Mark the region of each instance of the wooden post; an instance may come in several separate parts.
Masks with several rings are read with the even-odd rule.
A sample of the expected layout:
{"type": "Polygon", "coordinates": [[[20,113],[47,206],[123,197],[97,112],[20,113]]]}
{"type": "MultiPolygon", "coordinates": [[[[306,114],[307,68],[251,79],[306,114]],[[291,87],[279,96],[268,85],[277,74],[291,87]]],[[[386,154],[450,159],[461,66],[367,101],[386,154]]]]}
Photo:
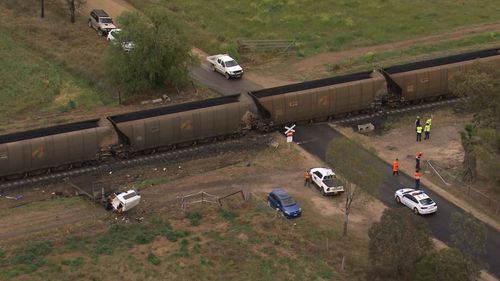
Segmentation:
{"type": "Polygon", "coordinates": [[[41,18],[44,18],[44,0],[41,0],[41,18]]]}

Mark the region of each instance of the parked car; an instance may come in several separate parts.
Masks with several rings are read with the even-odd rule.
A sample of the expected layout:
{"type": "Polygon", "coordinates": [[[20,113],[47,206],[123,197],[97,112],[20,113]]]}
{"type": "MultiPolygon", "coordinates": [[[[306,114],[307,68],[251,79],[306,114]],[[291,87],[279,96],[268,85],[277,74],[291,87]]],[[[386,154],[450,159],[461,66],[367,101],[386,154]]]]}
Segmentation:
{"type": "Polygon", "coordinates": [[[395,200],[411,209],[416,215],[423,214],[429,214],[433,213],[437,211],[437,205],[425,192],[421,190],[417,190],[410,188],[405,188],[395,191],[395,200]]]}
{"type": "Polygon", "coordinates": [[[134,43],[123,38],[120,34],[122,30],[118,28],[117,28],[110,30],[107,36],[107,40],[113,44],[120,44],[124,51],[128,52],[134,49],[135,48],[135,44],[134,43]]]}
{"type": "Polygon", "coordinates": [[[319,188],[323,195],[335,195],[341,192],[344,192],[344,188],[342,184],[336,177],[335,173],[331,169],[327,168],[314,168],[310,170],[312,182],[319,188]]]}
{"type": "Polygon", "coordinates": [[[103,10],[101,9],[95,9],[91,11],[91,12],[88,19],[88,26],[96,30],[98,35],[101,36],[107,35],[111,30],[116,28],[111,17],[103,10]]]}
{"type": "Polygon", "coordinates": [[[281,212],[285,217],[290,218],[299,217],[301,214],[301,209],[297,203],[292,196],[291,196],[281,188],[277,188],[272,190],[269,194],[267,199],[268,201],[268,205],[272,208],[281,212]]]}

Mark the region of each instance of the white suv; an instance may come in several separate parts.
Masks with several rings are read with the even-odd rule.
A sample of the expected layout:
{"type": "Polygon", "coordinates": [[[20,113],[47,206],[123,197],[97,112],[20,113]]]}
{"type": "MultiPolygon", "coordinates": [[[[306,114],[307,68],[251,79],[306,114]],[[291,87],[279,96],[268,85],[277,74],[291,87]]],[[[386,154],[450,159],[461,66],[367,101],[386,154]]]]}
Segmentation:
{"type": "Polygon", "coordinates": [[[94,28],[97,32],[99,36],[103,36],[108,34],[109,31],[116,28],[111,17],[103,10],[99,9],[95,9],[91,11],[91,12],[88,19],[88,25],[90,28],[94,28]]]}
{"type": "Polygon", "coordinates": [[[335,173],[331,169],[327,168],[314,168],[310,170],[312,181],[321,191],[323,195],[331,195],[331,194],[335,195],[341,192],[344,192],[344,188],[342,184],[336,177],[335,173]]]}
{"type": "Polygon", "coordinates": [[[421,190],[417,190],[409,188],[405,188],[395,191],[395,200],[399,203],[401,203],[409,208],[413,210],[414,213],[418,215],[421,214],[429,214],[433,213],[437,211],[437,205],[425,192],[421,190]]]}

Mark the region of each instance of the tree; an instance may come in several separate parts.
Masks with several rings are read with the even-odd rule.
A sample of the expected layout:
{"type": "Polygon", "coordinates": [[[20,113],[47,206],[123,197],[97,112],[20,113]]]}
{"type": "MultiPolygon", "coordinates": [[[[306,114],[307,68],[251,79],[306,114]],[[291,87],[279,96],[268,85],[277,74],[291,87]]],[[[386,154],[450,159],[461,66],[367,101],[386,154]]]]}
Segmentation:
{"type": "Polygon", "coordinates": [[[480,276],[480,271],[478,267],[471,267],[471,261],[467,258],[458,250],[454,248],[449,249],[435,250],[429,253],[417,263],[414,281],[432,281],[436,280],[443,281],[466,281],[475,280],[480,276]]]}
{"type": "Polygon", "coordinates": [[[190,45],[181,27],[165,9],[156,8],[147,10],[143,14],[136,12],[124,12],[117,20],[122,27],[118,44],[111,44],[107,54],[107,67],[114,83],[117,87],[125,92],[132,93],[169,86],[176,86],[186,81],[188,72],[187,64],[190,59],[190,45]],[[135,48],[129,52],[122,51],[121,43],[128,41],[134,42],[135,48]]]}
{"type": "Polygon", "coordinates": [[[371,262],[370,277],[382,280],[409,280],[413,276],[416,265],[428,251],[433,250],[433,244],[431,238],[431,234],[426,222],[420,217],[415,215],[407,210],[390,208],[385,210],[381,218],[380,222],[374,224],[369,230],[369,255],[371,262]]]}
{"type": "Polygon", "coordinates": [[[384,167],[380,162],[376,161],[376,156],[359,145],[345,138],[342,138],[337,140],[333,140],[328,146],[327,151],[326,160],[343,178],[345,193],[344,215],[343,236],[347,236],[349,215],[351,210],[352,204],[358,196],[357,188],[360,187],[371,193],[375,193],[382,180],[384,167]]]}
{"type": "Polygon", "coordinates": [[[483,171],[488,178],[497,183],[497,188],[500,188],[500,173],[497,172],[500,168],[500,96],[498,92],[500,88],[500,68],[493,64],[482,64],[476,63],[469,70],[455,74],[450,84],[450,88],[455,94],[468,98],[462,103],[462,107],[466,110],[473,113],[473,123],[466,126],[465,131],[461,133],[463,146],[465,151],[464,163],[464,181],[471,182],[477,178],[476,163],[476,157],[478,157],[487,169],[483,171]]]}
{"type": "Polygon", "coordinates": [[[475,149],[474,149],[477,144],[477,138],[475,135],[475,128],[470,124],[465,125],[465,130],[460,132],[462,146],[464,150],[463,170],[463,180],[466,182],[473,182],[477,179],[476,160],[475,149]]]}
{"type": "Polygon", "coordinates": [[[486,241],[486,226],[469,213],[454,212],[451,217],[450,228],[451,234],[451,242],[453,246],[459,249],[464,256],[469,257],[475,261],[479,261],[480,256],[485,253],[486,241]]]}

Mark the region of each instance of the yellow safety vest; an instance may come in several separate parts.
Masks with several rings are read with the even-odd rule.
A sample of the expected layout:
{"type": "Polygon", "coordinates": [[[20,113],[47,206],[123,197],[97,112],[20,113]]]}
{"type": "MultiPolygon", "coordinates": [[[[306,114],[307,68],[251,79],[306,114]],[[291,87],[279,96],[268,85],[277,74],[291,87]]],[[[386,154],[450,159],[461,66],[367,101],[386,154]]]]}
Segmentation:
{"type": "Polygon", "coordinates": [[[430,125],[426,125],[424,128],[425,133],[426,132],[430,132],[431,125],[430,127],[430,125]]]}
{"type": "Polygon", "coordinates": [[[430,126],[431,125],[432,119],[430,118],[426,120],[426,124],[427,122],[430,126]]]}
{"type": "Polygon", "coordinates": [[[422,128],[423,130],[422,126],[418,126],[417,125],[416,132],[421,134],[422,132],[422,128]]]}

